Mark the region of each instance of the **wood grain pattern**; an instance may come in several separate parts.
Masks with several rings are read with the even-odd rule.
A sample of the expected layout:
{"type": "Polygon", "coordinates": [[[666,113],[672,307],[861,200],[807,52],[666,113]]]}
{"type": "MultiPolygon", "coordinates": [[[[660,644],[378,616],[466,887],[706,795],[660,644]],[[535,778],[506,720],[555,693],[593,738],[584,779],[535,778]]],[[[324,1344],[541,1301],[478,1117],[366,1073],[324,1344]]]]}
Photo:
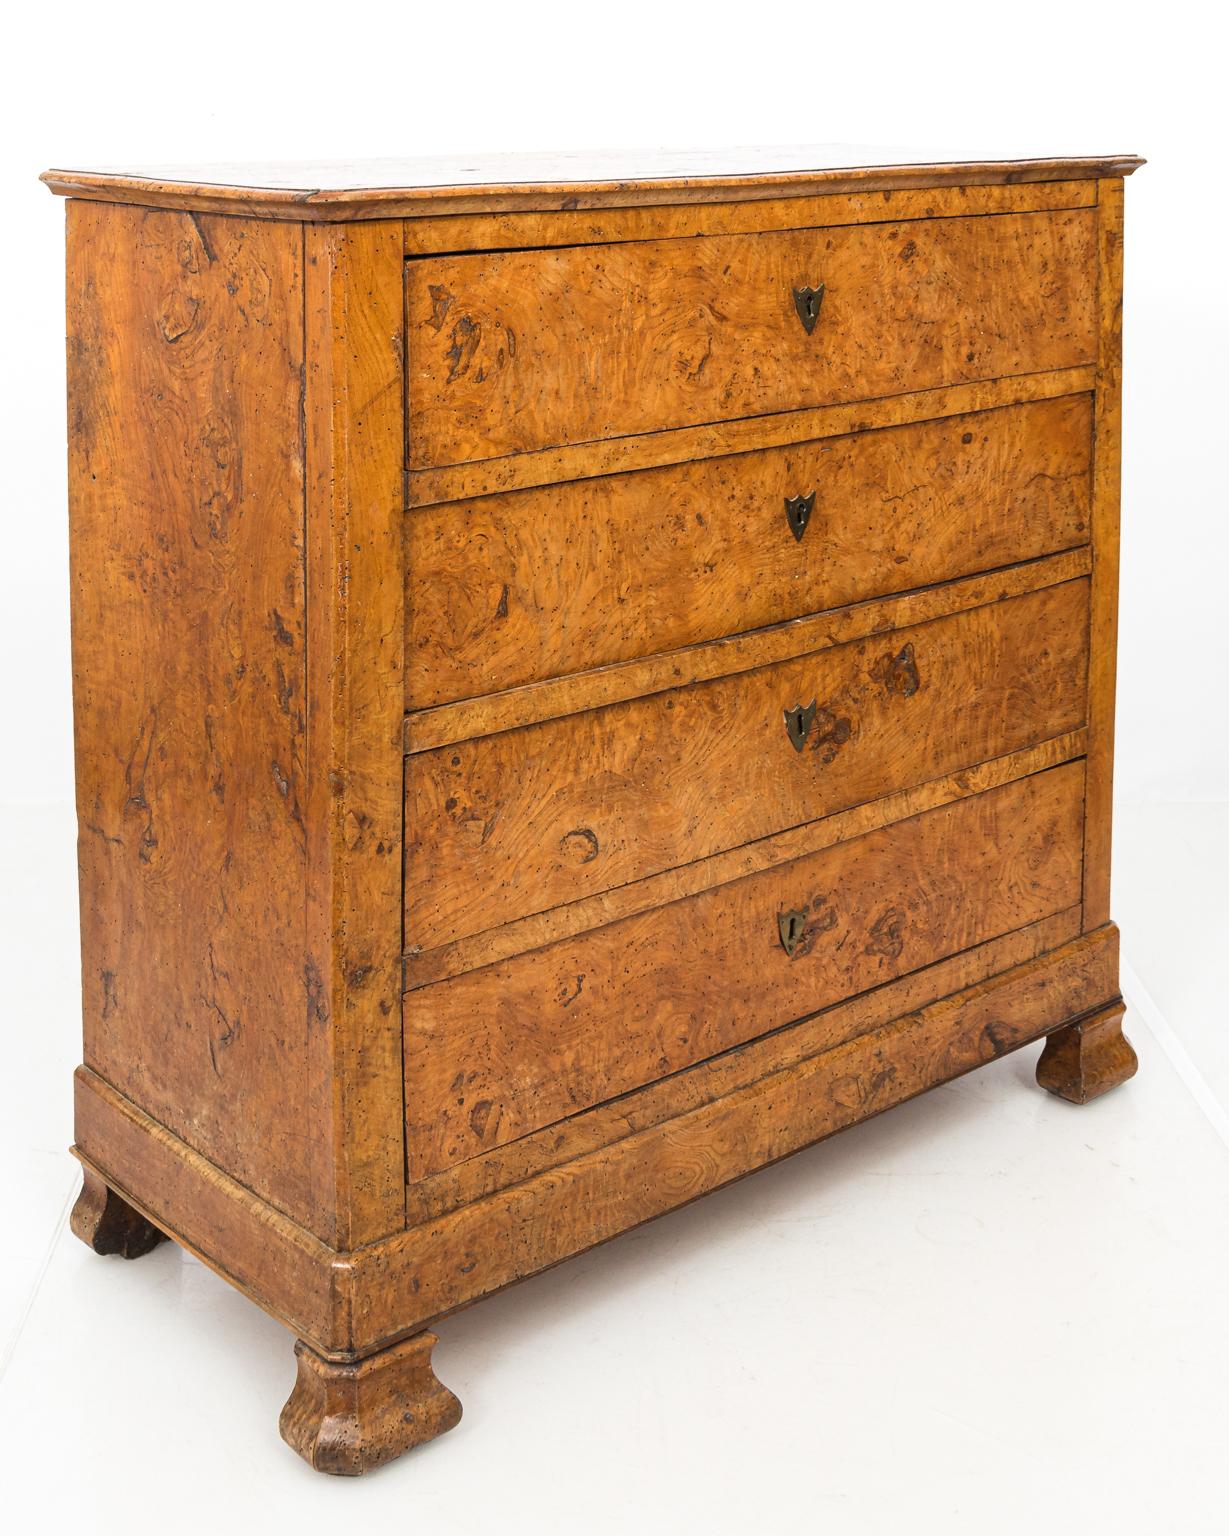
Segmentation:
{"type": "Polygon", "coordinates": [[[72,563],[87,1064],[275,1205],[339,1245],[396,1229],[404,1220],[400,1023],[403,571],[400,226],[372,224],[315,237],[305,265],[303,232],[259,223],[73,204],[69,216],[72,563]]]}
{"type": "Polygon", "coordinates": [[[438,1381],[431,1366],[431,1353],[438,1339],[425,1331],[355,1363],[335,1363],[321,1357],[301,1339],[296,1346],[297,1375],[295,1387],[280,1416],[282,1438],[316,1470],[336,1475],[359,1476],[454,1427],[462,1417],[459,1399],[438,1381]]]}
{"type": "Polygon", "coordinates": [[[408,217],[446,213],[519,209],[560,210],[662,203],[709,203],[811,193],[1055,181],[1129,174],[1144,161],[1133,155],[935,161],[921,164],[914,155],[842,145],[707,151],[651,151],[420,157],[396,160],[280,164],[49,170],[41,179],[59,195],[290,219],[294,221],[408,217]]]}
{"type": "Polygon", "coordinates": [[[404,968],[406,988],[421,986],[522,953],[775,866],[936,807],[1084,756],[1085,732],[1080,730],[1059,735],[1032,747],[983,762],[729,850],[673,868],[430,950],[407,949],[404,968]]]}
{"type": "Polygon", "coordinates": [[[1091,397],[1077,396],[765,451],[419,509],[407,520],[407,708],[423,708],[679,647],[1041,556],[1087,542],[1092,428],[1091,397]],[[784,515],[787,498],[808,494],[816,499],[800,540],[784,515]]]}
{"type": "Polygon", "coordinates": [[[309,1106],[308,1015],[304,991],[306,673],[302,368],[303,265],[301,233],[262,222],[72,203],[68,210],[69,477],[74,688],[85,1061],[167,1126],[284,1212],[310,1222],[315,1202],[303,1135],[309,1106]]]}
{"type": "Polygon", "coordinates": [[[690,1085],[681,1073],[678,1111],[522,1182],[348,1254],[337,1255],[151,1120],[83,1068],[77,1073],[79,1118],[96,1142],[113,1151],[106,1182],[242,1291],[335,1361],[358,1359],[422,1329],[452,1311],[724,1184],[860,1119],[1117,1000],[1118,933],[1111,925],[855,1037],[840,1049],[789,1060],[730,1094],[687,1108],[690,1085]],[[304,1316],[319,1317],[319,1328],[302,1325],[304,1316]]]}
{"type": "Polygon", "coordinates": [[[693,687],[413,756],[407,766],[406,943],[428,949],[715,853],[1078,728],[1084,722],[1088,583],[1078,581],[693,687]],[[815,702],[814,724],[800,752],[789,741],[783,712],[815,702]]]}
{"type": "Polygon", "coordinates": [[[418,469],[590,440],[1089,363],[1095,355],[1095,217],[1090,209],[549,250],[430,258],[407,262],[409,468],[418,469]],[[792,291],[804,284],[827,286],[820,323],[808,336],[795,313],[792,291]]]}
{"type": "Polygon", "coordinates": [[[314,1057],[312,1153],[320,1232],[344,1250],[398,1229],[404,1222],[403,1141],[401,1131],[400,921],[402,845],[400,744],[404,698],[403,517],[401,509],[403,322],[399,277],[400,229],[394,222],[306,230],[307,457],[310,497],[308,521],[311,769],[307,789],[307,821],[311,874],[307,906],[307,1024],[321,1048],[314,1057]]]}
{"type": "Polygon", "coordinates": [[[911,391],[874,400],[786,411],[519,454],[407,474],[408,506],[413,507],[674,464],[859,432],[1092,391],[1096,381],[1096,367],[1085,365],[934,389],[911,391]]]}
{"type": "Polygon", "coordinates": [[[1026,212],[1094,206],[1097,184],[1086,180],[974,186],[958,185],[804,197],[766,198],[755,202],[605,208],[528,213],[461,214],[404,220],[406,256],[499,249],[536,248],[703,235],[732,234],[913,219],[1026,212]]]}
{"type": "Polygon", "coordinates": [[[1091,568],[1090,548],[1083,546],[1063,553],[887,598],[875,599],[637,660],[619,663],[412,713],[404,721],[405,751],[413,753],[529,725],[772,664],[804,654],[1021,595],[1087,575],[1091,568]]]}
{"type": "Polygon", "coordinates": [[[664,1122],[811,1056],[840,1044],[1070,942],[1082,932],[1079,904],[843,1001],[797,1022],[551,1125],[413,1182],[407,1188],[407,1225],[434,1220],[469,1203],[596,1150],[613,1146],[624,1136],[664,1122]]]}
{"type": "Polygon", "coordinates": [[[1122,288],[1123,264],[1123,183],[1119,180],[1100,183],[1098,211],[1098,378],[1096,394],[1093,481],[1093,566],[1090,628],[1093,644],[1089,677],[1089,739],[1084,899],[1086,924],[1090,929],[1108,921],[1110,904],[1113,754],[1116,681],[1121,447],[1122,288]]]}
{"type": "Polygon", "coordinates": [[[414,1180],[715,1054],[870,987],[1068,907],[1080,898],[1083,766],[1070,764],[846,842],[813,856],[507,962],[408,993],[404,1001],[409,1170],[414,1180]],[[790,956],[778,935],[778,914],[799,911],[806,936],[790,956]]]}

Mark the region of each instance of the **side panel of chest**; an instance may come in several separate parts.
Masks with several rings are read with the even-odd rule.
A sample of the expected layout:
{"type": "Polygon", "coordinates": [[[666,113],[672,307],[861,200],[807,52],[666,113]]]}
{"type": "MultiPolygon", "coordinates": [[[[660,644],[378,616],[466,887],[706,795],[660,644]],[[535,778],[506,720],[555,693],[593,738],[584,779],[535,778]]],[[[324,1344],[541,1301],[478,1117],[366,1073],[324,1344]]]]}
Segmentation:
{"type": "Polygon", "coordinates": [[[303,450],[303,241],[299,229],[258,221],[72,203],[67,225],[73,660],[86,1063],[158,1120],[284,1211],[309,1223],[313,1213],[312,1165],[300,1152],[313,1095],[306,1057],[291,1042],[308,1027],[303,960],[307,636],[303,450]]]}
{"type": "MultiPolygon", "coordinates": [[[[403,435],[401,229],[397,222],[318,230],[270,221],[72,201],[68,208],[69,481],[85,1066],[142,1111],[285,1215],[339,1249],[395,1231],[404,1221],[400,1016],[403,435]]],[[[79,1147],[105,1167],[109,1149],[80,1128],[79,1147]]]]}

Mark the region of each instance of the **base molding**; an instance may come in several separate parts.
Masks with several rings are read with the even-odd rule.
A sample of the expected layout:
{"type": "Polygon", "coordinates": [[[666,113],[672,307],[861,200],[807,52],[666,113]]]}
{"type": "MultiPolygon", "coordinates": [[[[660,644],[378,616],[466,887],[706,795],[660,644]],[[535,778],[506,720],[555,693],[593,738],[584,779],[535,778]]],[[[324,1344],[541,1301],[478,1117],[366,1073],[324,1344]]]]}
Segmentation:
{"type": "Polygon", "coordinates": [[[84,1067],[77,1070],[77,1154],[92,1175],[294,1331],[322,1362],[352,1363],[422,1331],[449,1313],[1056,1030],[1064,1033],[1049,1056],[1052,1064],[1077,1054],[1084,1085],[1121,1080],[1123,1058],[1108,1025],[1123,1012],[1117,981],[1117,930],[1108,925],[818,1053],[794,1058],[744,1085],[638,1128],[631,1116],[609,1142],[360,1249],[340,1254],[222,1172],[84,1067]],[[1097,1061],[1118,1063],[1099,1077],[1097,1061]]]}

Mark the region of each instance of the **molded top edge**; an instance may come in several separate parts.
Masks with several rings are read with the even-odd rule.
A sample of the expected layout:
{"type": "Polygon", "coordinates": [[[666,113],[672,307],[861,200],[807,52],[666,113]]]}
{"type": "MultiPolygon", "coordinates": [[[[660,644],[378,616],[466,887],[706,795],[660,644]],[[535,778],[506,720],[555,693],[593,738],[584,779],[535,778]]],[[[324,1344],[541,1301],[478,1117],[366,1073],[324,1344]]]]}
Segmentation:
{"type": "Polygon", "coordinates": [[[41,178],[56,194],[112,201],[249,214],[305,221],[715,201],[729,201],[830,192],[891,190],[906,186],[995,184],[1125,176],[1145,162],[1135,155],[999,159],[921,158],[916,152],[839,145],[825,146],[684,151],[638,151],[454,156],[341,162],[162,166],[46,171],[41,178]]]}

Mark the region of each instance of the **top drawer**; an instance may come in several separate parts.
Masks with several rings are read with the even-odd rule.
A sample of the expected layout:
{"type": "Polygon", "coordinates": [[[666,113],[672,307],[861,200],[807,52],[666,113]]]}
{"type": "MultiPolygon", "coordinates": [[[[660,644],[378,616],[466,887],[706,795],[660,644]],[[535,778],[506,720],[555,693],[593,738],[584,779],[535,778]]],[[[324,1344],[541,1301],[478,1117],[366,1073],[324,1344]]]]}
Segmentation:
{"type": "Polygon", "coordinates": [[[1073,210],[413,259],[407,263],[409,466],[416,470],[588,441],[1089,363],[1094,357],[1095,209],[1073,210]],[[823,286],[813,329],[805,328],[801,290],[823,286]]]}

